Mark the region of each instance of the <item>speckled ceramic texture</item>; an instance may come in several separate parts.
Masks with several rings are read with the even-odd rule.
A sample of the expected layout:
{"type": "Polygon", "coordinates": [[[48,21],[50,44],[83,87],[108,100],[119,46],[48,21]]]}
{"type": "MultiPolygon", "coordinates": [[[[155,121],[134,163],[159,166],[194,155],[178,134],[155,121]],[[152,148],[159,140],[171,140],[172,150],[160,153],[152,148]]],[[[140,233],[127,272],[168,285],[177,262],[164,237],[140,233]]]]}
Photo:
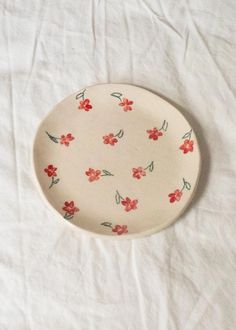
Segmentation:
{"type": "Polygon", "coordinates": [[[66,98],[55,107],[42,122],[36,134],[33,149],[33,161],[36,177],[41,191],[46,200],[64,219],[90,234],[114,238],[133,238],[148,235],[158,231],[173,223],[185,209],[193,197],[199,176],[200,168],[200,153],[196,136],[190,124],[178,110],[160,97],[144,89],[130,85],[118,84],[103,84],[85,88],[66,98]]]}

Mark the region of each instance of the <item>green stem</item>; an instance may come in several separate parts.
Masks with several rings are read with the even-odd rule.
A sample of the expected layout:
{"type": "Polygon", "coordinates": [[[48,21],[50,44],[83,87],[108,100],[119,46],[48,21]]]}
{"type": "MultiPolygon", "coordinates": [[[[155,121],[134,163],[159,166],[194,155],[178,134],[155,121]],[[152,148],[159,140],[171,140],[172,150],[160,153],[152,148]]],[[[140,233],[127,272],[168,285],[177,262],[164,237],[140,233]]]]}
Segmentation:
{"type": "Polygon", "coordinates": [[[59,179],[56,179],[56,181],[54,176],[52,176],[52,180],[50,185],[49,188],[50,189],[53,185],[58,183],[59,181],[59,179]]]}
{"type": "Polygon", "coordinates": [[[162,126],[159,130],[160,132],[162,130],[167,131],[168,126],[168,122],[165,120],[164,119],[162,126]]]}
{"type": "Polygon", "coordinates": [[[112,223],[108,222],[104,222],[100,224],[107,227],[113,228],[112,225],[112,223]]]}
{"type": "Polygon", "coordinates": [[[154,161],[153,161],[145,168],[143,169],[145,170],[150,169],[148,170],[152,171],[154,167],[154,161]]]}
{"type": "Polygon", "coordinates": [[[183,186],[181,190],[181,193],[185,188],[185,179],[183,177],[183,186]]]}
{"type": "Polygon", "coordinates": [[[191,139],[192,129],[191,129],[189,133],[189,141],[191,139]]]}
{"type": "Polygon", "coordinates": [[[76,95],[76,99],[82,98],[82,100],[84,100],[84,96],[86,89],[84,89],[84,90],[76,95]]]}
{"type": "Polygon", "coordinates": [[[113,174],[106,170],[102,170],[103,174],[100,175],[102,176],[115,176],[113,174]]]}
{"type": "Polygon", "coordinates": [[[119,99],[120,101],[121,103],[122,101],[121,97],[117,96],[113,96],[119,99]]]}
{"type": "Polygon", "coordinates": [[[185,189],[190,190],[191,188],[191,184],[188,182],[183,178],[183,186],[181,190],[181,192],[185,189]]]}
{"type": "Polygon", "coordinates": [[[124,199],[119,193],[117,189],[116,192],[121,200],[125,200],[124,199]]]}
{"type": "Polygon", "coordinates": [[[192,129],[188,132],[186,133],[185,134],[182,138],[183,139],[189,139],[190,140],[191,139],[192,129]]]}
{"type": "Polygon", "coordinates": [[[65,219],[68,220],[72,219],[73,217],[73,215],[69,214],[66,212],[64,216],[65,219]]]}
{"type": "Polygon", "coordinates": [[[116,190],[115,201],[116,199],[116,204],[120,204],[120,201],[125,199],[119,194],[118,190],[116,190]]]}
{"type": "Polygon", "coordinates": [[[101,177],[106,176],[114,176],[114,175],[110,173],[111,174],[101,174],[101,177]]]}
{"type": "Polygon", "coordinates": [[[115,135],[113,136],[120,138],[122,138],[124,134],[124,132],[121,128],[118,133],[115,135]]]}
{"type": "Polygon", "coordinates": [[[121,93],[117,93],[115,92],[110,95],[117,98],[121,101],[119,102],[122,102],[121,96],[123,95],[121,93]]]}
{"type": "Polygon", "coordinates": [[[49,187],[49,190],[54,184],[54,177],[52,177],[52,179],[51,183],[49,187]]]}
{"type": "Polygon", "coordinates": [[[61,139],[58,137],[53,136],[46,131],[47,132],[45,132],[48,136],[53,142],[58,143],[58,139],[59,140],[61,139]]]}

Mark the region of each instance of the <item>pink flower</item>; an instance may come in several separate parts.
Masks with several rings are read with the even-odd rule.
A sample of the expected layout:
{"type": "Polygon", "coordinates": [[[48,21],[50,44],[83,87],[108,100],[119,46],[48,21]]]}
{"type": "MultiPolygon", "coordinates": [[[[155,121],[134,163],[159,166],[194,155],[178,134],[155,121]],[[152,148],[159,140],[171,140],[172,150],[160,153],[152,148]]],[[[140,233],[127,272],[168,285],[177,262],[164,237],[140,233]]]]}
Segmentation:
{"type": "Polygon", "coordinates": [[[139,179],[143,176],[146,176],[146,172],[145,171],[142,167],[137,167],[139,168],[134,168],[132,169],[133,173],[133,177],[139,179]]]}
{"type": "Polygon", "coordinates": [[[90,101],[89,99],[85,99],[85,100],[80,101],[80,105],[79,105],[78,109],[84,109],[86,111],[90,111],[88,110],[92,109],[92,104],[91,106],[90,101]]]}
{"type": "Polygon", "coordinates": [[[58,169],[52,165],[48,165],[48,167],[44,169],[44,172],[47,173],[48,177],[57,176],[56,170],[58,169]]]}
{"type": "Polygon", "coordinates": [[[112,228],[112,231],[117,233],[117,235],[122,235],[124,233],[128,233],[127,226],[125,225],[116,225],[116,226],[112,228]]]}
{"type": "Polygon", "coordinates": [[[74,204],[74,201],[69,201],[71,202],[65,201],[64,206],[62,209],[67,213],[71,215],[74,215],[74,213],[79,211],[79,207],[78,209],[74,204]]]}
{"type": "Polygon", "coordinates": [[[128,212],[132,210],[138,209],[137,208],[138,200],[131,200],[130,198],[126,197],[125,200],[124,200],[120,203],[123,203],[121,204],[125,206],[125,211],[128,212]]]}
{"type": "Polygon", "coordinates": [[[120,105],[118,106],[122,106],[124,111],[127,112],[127,111],[131,111],[132,109],[131,105],[133,104],[133,101],[128,100],[127,98],[123,98],[122,102],[118,104],[120,105]]]}
{"type": "Polygon", "coordinates": [[[181,145],[179,149],[184,151],[182,152],[185,154],[189,152],[192,152],[193,151],[193,147],[194,141],[192,140],[186,139],[182,145],[181,145]]]}
{"type": "Polygon", "coordinates": [[[65,146],[69,146],[69,142],[73,140],[74,140],[74,138],[71,133],[69,133],[65,136],[66,135],[61,135],[60,142],[60,144],[64,144],[65,146]]]}
{"type": "Polygon", "coordinates": [[[164,134],[157,129],[158,128],[153,128],[152,130],[148,130],[146,131],[149,135],[149,139],[158,140],[159,137],[163,135],[164,134]]]}
{"type": "Polygon", "coordinates": [[[103,141],[104,139],[103,143],[105,144],[109,144],[113,146],[118,142],[117,138],[115,137],[113,133],[110,133],[110,134],[103,136],[103,141]]]}
{"type": "Polygon", "coordinates": [[[101,173],[101,171],[99,170],[94,170],[96,169],[89,168],[85,173],[89,178],[87,179],[91,182],[95,181],[100,179],[101,173]]]}
{"type": "Polygon", "coordinates": [[[172,203],[176,201],[179,201],[181,199],[183,192],[178,189],[177,188],[174,192],[169,194],[168,196],[170,199],[170,203],[172,203]]]}

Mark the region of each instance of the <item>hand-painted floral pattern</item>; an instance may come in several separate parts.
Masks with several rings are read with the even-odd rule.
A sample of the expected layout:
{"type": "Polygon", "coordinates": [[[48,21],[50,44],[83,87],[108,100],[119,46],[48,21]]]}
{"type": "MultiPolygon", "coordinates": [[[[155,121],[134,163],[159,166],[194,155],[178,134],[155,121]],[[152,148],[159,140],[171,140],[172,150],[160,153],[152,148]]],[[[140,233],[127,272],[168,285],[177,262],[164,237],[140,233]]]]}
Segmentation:
{"type": "Polygon", "coordinates": [[[48,177],[57,176],[56,170],[58,169],[52,165],[48,165],[48,167],[44,169],[44,172],[47,173],[48,177]]]}
{"type": "Polygon", "coordinates": [[[118,92],[114,92],[110,95],[112,96],[119,99],[120,102],[119,105],[120,106],[124,109],[122,110],[126,112],[133,110],[131,106],[132,104],[133,106],[133,101],[129,100],[126,98],[125,97],[121,98],[123,95],[123,94],[118,92]]]}
{"type": "Polygon", "coordinates": [[[179,201],[181,199],[182,195],[183,194],[181,190],[177,189],[174,191],[174,192],[169,194],[168,196],[170,199],[170,203],[172,203],[176,201],[179,201]]]}
{"type": "Polygon", "coordinates": [[[79,103],[78,109],[81,110],[83,110],[87,112],[91,110],[93,108],[91,104],[90,103],[90,99],[86,98],[85,100],[85,93],[86,89],[84,90],[78,94],[76,95],[76,99],[79,100],[80,100],[79,103]]]}
{"type": "Polygon", "coordinates": [[[159,137],[163,136],[163,131],[165,131],[166,133],[168,126],[168,122],[165,120],[164,120],[161,128],[157,129],[155,126],[153,129],[149,129],[146,131],[148,134],[149,139],[151,139],[155,141],[159,139],[159,137]]]}
{"type": "Polygon", "coordinates": [[[92,109],[92,105],[90,104],[90,100],[88,99],[87,99],[80,101],[80,103],[78,109],[82,109],[86,111],[90,111],[88,110],[92,109]]]}
{"type": "Polygon", "coordinates": [[[110,227],[112,230],[112,232],[117,233],[115,234],[120,235],[128,233],[127,225],[118,225],[112,226],[112,223],[108,222],[104,222],[100,224],[106,227],[110,227]]]}
{"type": "Polygon", "coordinates": [[[71,133],[64,134],[66,135],[61,135],[61,137],[56,137],[52,135],[47,132],[46,133],[52,142],[53,141],[55,143],[59,143],[59,141],[61,145],[64,145],[68,147],[70,142],[75,139],[71,133]]]}
{"type": "Polygon", "coordinates": [[[194,141],[190,140],[188,140],[186,139],[182,145],[181,145],[179,149],[184,151],[183,152],[185,155],[186,153],[191,152],[193,151],[193,147],[194,141]]]}
{"type": "Polygon", "coordinates": [[[158,140],[159,137],[163,135],[163,133],[156,128],[155,127],[152,129],[147,130],[147,132],[149,135],[149,139],[158,140]]]}
{"type": "Polygon", "coordinates": [[[137,208],[138,201],[137,199],[133,200],[128,197],[124,198],[122,197],[118,191],[116,191],[115,200],[116,200],[116,204],[121,204],[126,207],[123,209],[127,212],[131,211],[132,210],[136,210],[137,208]]]}
{"type": "Polygon", "coordinates": [[[192,128],[189,132],[185,133],[183,137],[181,138],[184,139],[184,140],[183,144],[178,148],[183,151],[184,155],[185,154],[189,152],[193,152],[193,148],[194,142],[195,141],[191,140],[192,128]]]}
{"type": "Polygon", "coordinates": [[[115,226],[112,230],[112,231],[117,233],[117,235],[121,235],[125,233],[128,233],[127,225],[115,225],[115,226]]]}
{"type": "Polygon", "coordinates": [[[176,201],[180,201],[181,198],[183,194],[183,192],[185,189],[190,190],[191,188],[191,184],[188,182],[183,178],[183,185],[181,189],[177,189],[173,192],[168,195],[170,203],[174,203],[176,201]]]}
{"type": "Polygon", "coordinates": [[[144,168],[142,167],[134,168],[132,169],[133,175],[133,177],[137,179],[141,179],[141,177],[146,176],[146,170],[149,170],[147,171],[152,172],[154,169],[154,161],[152,161],[148,166],[144,168]]]}
{"type": "Polygon", "coordinates": [[[69,201],[71,202],[65,201],[64,206],[62,208],[66,213],[64,214],[64,218],[68,220],[72,219],[75,213],[80,211],[80,209],[79,208],[75,206],[74,201],[69,201]]]}
{"type": "MultiPolygon", "coordinates": [[[[129,197],[122,197],[117,189],[115,196],[116,204],[123,206],[124,212],[129,212],[137,209],[139,204],[138,199],[132,199],[129,197]]],[[[191,184],[183,178],[183,186],[174,190],[168,194],[169,202],[171,203],[180,202],[184,194],[187,191],[191,190],[191,184]]],[[[165,119],[162,125],[145,130],[149,139],[155,141],[159,140],[167,131],[168,127],[168,123],[165,119]]],[[[132,167],[132,178],[139,180],[148,175],[146,174],[153,172],[154,168],[154,161],[151,161],[149,165],[145,166],[132,167]]],[[[95,169],[90,167],[85,173],[86,176],[89,182],[96,182],[104,176],[113,176],[115,175],[106,170],[95,169]]],[[[128,112],[133,110],[133,101],[128,99],[122,93],[116,92],[112,92],[111,96],[119,100],[118,106],[121,107],[124,112],[128,112]]],[[[51,141],[68,147],[75,138],[71,133],[66,133],[59,136],[55,136],[46,131],[45,132],[51,141]]],[[[124,129],[118,130],[120,131],[107,133],[102,138],[103,144],[113,146],[115,146],[124,135],[124,129]]],[[[93,108],[90,99],[85,97],[86,88],[75,96],[79,103],[77,109],[88,112],[93,108]]],[[[182,137],[183,141],[179,148],[184,154],[194,151],[194,142],[191,138],[192,132],[192,128],[182,137]]],[[[64,218],[71,221],[75,214],[81,210],[75,205],[74,201],[65,201],[62,208],[65,213],[64,218]]],[[[127,225],[119,224],[114,225],[110,222],[104,222],[100,225],[110,228],[112,232],[118,235],[128,234],[128,229],[127,225]]],[[[49,164],[44,170],[47,176],[52,179],[49,188],[51,188],[61,180],[57,176],[57,167],[51,164],[49,164]]]]}
{"type": "Polygon", "coordinates": [[[141,179],[142,176],[146,176],[146,171],[142,168],[144,167],[137,167],[139,168],[134,168],[132,169],[133,173],[133,177],[137,179],[141,179]]]}
{"type": "Polygon", "coordinates": [[[91,182],[96,181],[100,179],[100,177],[105,176],[114,176],[113,174],[106,170],[98,170],[91,168],[89,168],[85,173],[88,177],[89,182],[91,182]]]}
{"type": "Polygon", "coordinates": [[[122,102],[119,103],[119,106],[123,107],[123,109],[125,112],[133,110],[132,109],[131,104],[132,106],[133,102],[133,101],[128,100],[127,98],[123,98],[122,102]]]}
{"type": "Polygon", "coordinates": [[[136,199],[137,200],[132,200],[128,197],[127,197],[123,200],[122,200],[121,204],[125,206],[125,211],[128,212],[132,210],[138,209],[137,208],[138,200],[136,199]]]}
{"type": "Polygon", "coordinates": [[[123,137],[124,133],[124,132],[121,128],[118,133],[114,135],[113,133],[110,133],[104,136],[103,137],[103,143],[106,144],[114,146],[118,141],[118,139],[121,139],[123,137]]]}
{"type": "Polygon", "coordinates": [[[69,144],[73,139],[74,141],[74,138],[71,133],[66,134],[68,135],[62,135],[60,139],[60,144],[64,144],[65,146],[69,146],[69,144]]]}
{"type": "Polygon", "coordinates": [[[49,189],[52,188],[53,185],[57,184],[60,180],[59,178],[55,179],[55,178],[57,175],[56,170],[57,172],[57,168],[55,167],[51,164],[49,165],[47,165],[49,166],[45,168],[44,171],[47,175],[49,178],[50,176],[52,180],[51,181],[51,185],[50,183],[49,189]]]}

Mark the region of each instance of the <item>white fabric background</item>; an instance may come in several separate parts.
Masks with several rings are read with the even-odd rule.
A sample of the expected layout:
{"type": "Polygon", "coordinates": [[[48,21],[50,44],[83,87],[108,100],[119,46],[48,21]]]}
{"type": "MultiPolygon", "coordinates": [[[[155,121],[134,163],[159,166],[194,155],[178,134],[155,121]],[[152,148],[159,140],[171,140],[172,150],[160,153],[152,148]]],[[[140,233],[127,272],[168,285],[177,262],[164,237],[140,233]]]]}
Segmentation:
{"type": "Polygon", "coordinates": [[[236,157],[235,107],[236,65],[236,4],[234,0],[158,0],[106,0],[89,1],[55,0],[0,0],[0,111],[1,115],[0,150],[1,163],[0,272],[0,330],[17,330],[29,329],[38,330],[78,330],[141,330],[236,329],[236,157]],[[31,147],[36,128],[41,120],[56,103],[73,92],[88,85],[107,82],[130,83],[145,87],[165,97],[183,112],[197,131],[203,158],[203,170],[197,194],[191,206],[178,222],[162,232],[147,238],[130,241],[103,241],[85,236],[48,209],[36,190],[31,167],[31,147]]]}

